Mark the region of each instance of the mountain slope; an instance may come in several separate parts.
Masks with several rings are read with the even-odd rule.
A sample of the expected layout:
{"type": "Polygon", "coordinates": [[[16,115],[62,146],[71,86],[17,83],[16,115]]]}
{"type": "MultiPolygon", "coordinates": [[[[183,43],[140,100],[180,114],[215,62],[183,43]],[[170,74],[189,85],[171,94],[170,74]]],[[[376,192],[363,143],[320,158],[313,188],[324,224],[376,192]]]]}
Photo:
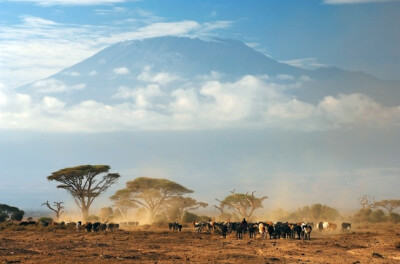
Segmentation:
{"type": "Polygon", "coordinates": [[[218,74],[218,80],[226,82],[235,81],[246,75],[253,75],[258,76],[265,75],[281,83],[296,82],[302,77],[307,76],[308,81],[301,84],[300,88],[289,91],[293,96],[307,102],[317,102],[328,95],[336,95],[340,93],[363,93],[382,103],[393,105],[399,104],[400,86],[398,81],[383,81],[363,73],[346,71],[335,68],[324,68],[313,71],[306,70],[276,61],[256,51],[239,41],[220,39],[216,39],[212,41],[179,37],[161,37],[141,40],[126,41],[110,46],[89,58],[58,73],[46,79],[19,88],[19,91],[27,93],[38,99],[46,95],[56,96],[69,104],[77,103],[86,100],[93,100],[108,103],[119,102],[121,98],[116,96],[122,88],[127,89],[140,89],[152,83],[159,86],[162,91],[171,91],[180,87],[187,88],[209,75],[218,74]]]}

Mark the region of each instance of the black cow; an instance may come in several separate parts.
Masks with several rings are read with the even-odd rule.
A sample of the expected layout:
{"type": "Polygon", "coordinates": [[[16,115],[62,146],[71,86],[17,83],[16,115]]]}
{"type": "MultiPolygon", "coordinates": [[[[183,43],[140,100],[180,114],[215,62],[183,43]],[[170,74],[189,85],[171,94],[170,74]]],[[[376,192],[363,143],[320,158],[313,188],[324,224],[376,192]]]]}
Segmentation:
{"type": "Polygon", "coordinates": [[[296,236],[296,233],[299,240],[300,239],[301,239],[302,232],[302,228],[301,226],[296,224],[293,229],[293,238],[297,237],[296,236]]]}
{"type": "Polygon", "coordinates": [[[281,227],[281,237],[286,238],[292,237],[291,236],[291,230],[288,223],[283,223],[281,227]]]}
{"type": "Polygon", "coordinates": [[[228,226],[225,224],[220,224],[218,225],[221,231],[223,238],[227,238],[226,237],[228,230],[228,226]]]}
{"type": "Polygon", "coordinates": [[[256,224],[250,224],[248,228],[249,233],[249,237],[252,238],[256,238],[256,235],[259,230],[258,225],[256,224]]]}
{"type": "Polygon", "coordinates": [[[321,231],[323,230],[323,222],[319,222],[317,225],[318,230],[321,231]]]}
{"type": "Polygon", "coordinates": [[[348,223],[344,222],[343,221],[341,230],[344,232],[349,232],[351,228],[351,223],[348,223]]]}
{"type": "Polygon", "coordinates": [[[273,225],[269,225],[268,224],[267,229],[270,239],[272,239],[274,236],[275,229],[273,225]]]}
{"type": "Polygon", "coordinates": [[[98,232],[100,229],[100,227],[101,223],[99,222],[95,222],[94,224],[93,222],[92,229],[94,232],[98,232]]]}
{"type": "Polygon", "coordinates": [[[87,232],[91,232],[93,227],[93,224],[90,222],[89,222],[85,224],[84,227],[85,228],[87,232]]]}

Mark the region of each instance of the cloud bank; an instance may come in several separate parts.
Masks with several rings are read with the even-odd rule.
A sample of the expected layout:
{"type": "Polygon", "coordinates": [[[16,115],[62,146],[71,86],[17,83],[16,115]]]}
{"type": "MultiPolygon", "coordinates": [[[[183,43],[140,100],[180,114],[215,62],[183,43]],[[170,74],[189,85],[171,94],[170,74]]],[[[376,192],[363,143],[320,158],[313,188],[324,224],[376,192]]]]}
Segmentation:
{"type": "Polygon", "coordinates": [[[339,94],[335,96],[327,96],[315,104],[304,102],[290,95],[291,89],[301,89],[302,82],[308,82],[306,77],[296,79],[290,76],[279,76],[272,78],[248,75],[231,82],[220,81],[217,74],[212,74],[207,78],[199,76],[195,82],[185,81],[172,90],[166,89],[166,80],[170,80],[178,77],[168,73],[151,73],[147,68],[137,77],[147,81],[143,87],[119,87],[117,92],[113,97],[117,101],[112,104],[89,100],[70,105],[62,101],[62,93],[75,92],[85,89],[84,85],[68,86],[60,81],[52,79],[35,83],[38,93],[42,95],[39,100],[3,87],[0,91],[0,128],[4,130],[27,130],[77,132],[95,132],[133,130],[172,130],[242,128],[261,128],[272,127],[289,130],[306,131],[341,129],[356,127],[372,128],[379,127],[398,126],[400,119],[400,107],[384,107],[364,94],[339,94]]]}

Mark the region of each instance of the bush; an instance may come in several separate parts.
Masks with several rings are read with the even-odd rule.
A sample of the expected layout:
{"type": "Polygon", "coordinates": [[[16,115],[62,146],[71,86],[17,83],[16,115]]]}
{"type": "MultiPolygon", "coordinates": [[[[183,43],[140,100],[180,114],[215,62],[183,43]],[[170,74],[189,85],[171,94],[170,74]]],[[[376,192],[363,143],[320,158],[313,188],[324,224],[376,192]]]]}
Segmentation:
{"type": "Polygon", "coordinates": [[[360,209],[353,217],[353,221],[358,223],[365,222],[376,223],[383,222],[387,220],[387,218],[383,210],[377,209],[379,210],[373,210],[369,208],[362,208],[364,209],[360,209]]]}
{"type": "Polygon", "coordinates": [[[185,223],[191,223],[195,221],[199,221],[206,222],[210,221],[211,217],[207,216],[200,216],[196,214],[185,211],[182,217],[182,221],[185,223]]]}
{"type": "Polygon", "coordinates": [[[0,222],[5,222],[8,218],[8,214],[1,212],[0,213],[0,222]]]}
{"type": "Polygon", "coordinates": [[[24,211],[23,210],[19,210],[14,212],[11,214],[11,219],[16,221],[20,221],[22,220],[24,215],[24,211]]]}
{"type": "Polygon", "coordinates": [[[101,208],[99,214],[99,218],[104,222],[108,222],[112,220],[113,219],[113,215],[114,213],[112,208],[110,207],[103,207],[105,208],[101,208]]]}
{"type": "Polygon", "coordinates": [[[323,220],[326,221],[333,221],[338,217],[340,216],[339,212],[334,208],[330,207],[326,205],[318,204],[314,204],[310,206],[305,206],[296,210],[296,211],[287,216],[287,220],[292,221],[306,221],[304,222],[319,221],[323,220]]]}
{"type": "Polygon", "coordinates": [[[374,211],[373,211],[370,216],[369,218],[370,222],[375,223],[383,222],[387,221],[387,218],[383,210],[379,209],[374,211]]]}
{"type": "Polygon", "coordinates": [[[155,215],[153,220],[152,224],[160,227],[165,226],[167,225],[169,221],[168,222],[168,218],[166,214],[164,213],[159,214],[155,215]]]}
{"type": "Polygon", "coordinates": [[[400,214],[395,213],[391,213],[389,216],[389,218],[390,218],[392,222],[397,223],[399,223],[400,221],[400,214]]]}
{"type": "Polygon", "coordinates": [[[99,221],[99,217],[95,215],[91,215],[86,218],[88,219],[85,219],[86,221],[91,222],[98,222],[99,221]]]}
{"type": "Polygon", "coordinates": [[[46,222],[51,223],[53,222],[53,219],[50,217],[41,217],[37,220],[42,223],[42,224],[46,222]]]}
{"type": "Polygon", "coordinates": [[[195,221],[199,221],[200,219],[201,218],[197,215],[193,213],[191,213],[187,211],[185,211],[182,217],[182,221],[185,223],[190,223],[195,221]]]}
{"type": "Polygon", "coordinates": [[[10,217],[12,220],[21,221],[23,217],[24,213],[24,211],[20,210],[16,207],[11,206],[4,204],[0,204],[0,214],[2,214],[2,218],[5,218],[4,221],[8,219],[10,217]],[[8,216],[5,216],[6,215],[8,216]]]}

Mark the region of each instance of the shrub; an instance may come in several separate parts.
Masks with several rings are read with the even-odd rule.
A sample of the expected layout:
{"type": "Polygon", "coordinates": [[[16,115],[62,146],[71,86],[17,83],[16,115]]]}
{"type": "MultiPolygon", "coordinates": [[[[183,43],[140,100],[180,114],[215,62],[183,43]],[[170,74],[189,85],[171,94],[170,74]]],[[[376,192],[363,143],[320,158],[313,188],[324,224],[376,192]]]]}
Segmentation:
{"type": "Polygon", "coordinates": [[[200,216],[196,214],[185,211],[182,217],[182,221],[185,223],[191,223],[195,221],[199,221],[206,222],[210,221],[211,217],[207,216],[200,216]]]}
{"type": "Polygon", "coordinates": [[[106,222],[111,221],[113,219],[113,215],[114,213],[112,208],[110,207],[103,207],[105,208],[101,208],[99,214],[99,219],[100,217],[101,221],[106,222]]]}
{"type": "Polygon", "coordinates": [[[200,219],[201,218],[197,215],[193,213],[191,213],[187,211],[185,211],[182,217],[182,221],[185,223],[190,223],[195,221],[199,221],[200,219]]]}
{"type": "Polygon", "coordinates": [[[373,211],[370,216],[369,219],[370,222],[377,223],[387,221],[387,218],[383,210],[379,209],[374,211],[373,211]]]}
{"type": "Polygon", "coordinates": [[[87,217],[86,221],[91,222],[98,222],[99,221],[99,217],[95,215],[91,215],[87,217]]]}
{"type": "Polygon", "coordinates": [[[42,223],[42,224],[46,222],[50,223],[54,221],[53,220],[51,217],[41,217],[37,220],[42,223]]]}
{"type": "Polygon", "coordinates": [[[358,223],[365,222],[377,223],[387,221],[387,217],[384,212],[384,211],[380,209],[376,210],[373,210],[369,208],[362,208],[364,209],[360,209],[353,217],[353,221],[358,223]]]}
{"type": "Polygon", "coordinates": [[[24,211],[23,210],[19,210],[14,212],[11,214],[11,219],[16,221],[20,221],[22,220],[24,215],[24,211]]]}
{"type": "Polygon", "coordinates": [[[390,218],[392,222],[397,223],[399,223],[400,221],[400,214],[395,213],[391,213],[389,216],[389,218],[390,218]]]}
{"type": "Polygon", "coordinates": [[[8,214],[1,212],[0,213],[0,222],[5,222],[8,218],[8,214]]]}

